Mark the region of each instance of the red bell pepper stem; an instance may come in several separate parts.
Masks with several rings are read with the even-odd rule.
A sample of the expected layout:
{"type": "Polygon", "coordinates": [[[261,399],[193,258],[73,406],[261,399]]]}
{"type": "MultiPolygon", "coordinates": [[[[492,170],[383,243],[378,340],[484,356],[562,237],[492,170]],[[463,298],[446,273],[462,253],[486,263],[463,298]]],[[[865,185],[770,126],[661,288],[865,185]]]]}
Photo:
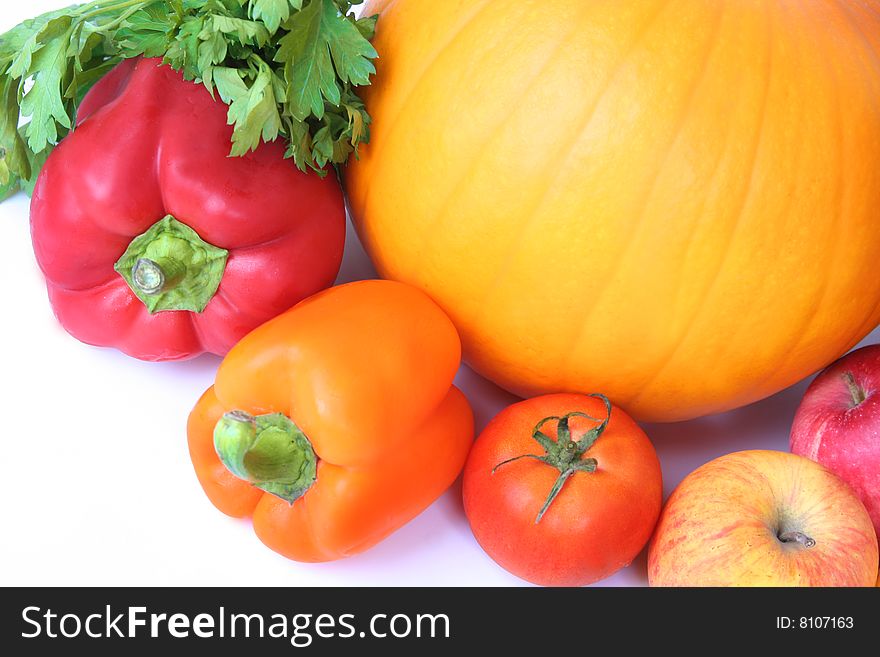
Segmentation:
{"type": "Polygon", "coordinates": [[[176,259],[168,257],[160,257],[155,260],[147,258],[141,258],[136,261],[131,273],[132,282],[143,294],[152,295],[169,290],[182,280],[186,272],[185,266],[176,259]]]}
{"type": "Polygon", "coordinates": [[[115,269],[125,280],[136,296],[144,303],[151,314],[162,311],[183,310],[202,312],[217,291],[225,269],[228,252],[204,241],[195,230],[168,214],[142,234],[134,238],[116,264],[115,269]]]}

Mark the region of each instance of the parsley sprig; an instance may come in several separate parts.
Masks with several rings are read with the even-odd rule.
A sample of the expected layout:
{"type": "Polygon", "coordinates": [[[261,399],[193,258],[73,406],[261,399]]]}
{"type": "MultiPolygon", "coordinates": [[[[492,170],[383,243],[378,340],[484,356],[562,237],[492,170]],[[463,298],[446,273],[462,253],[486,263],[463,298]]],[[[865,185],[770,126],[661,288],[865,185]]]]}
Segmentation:
{"type": "Polygon", "coordinates": [[[51,12],[25,21],[0,36],[0,200],[20,187],[30,192],[41,165],[54,145],[71,130],[78,104],[91,86],[122,59],[139,56],[160,57],[190,80],[202,83],[228,106],[228,121],[234,128],[230,155],[241,155],[257,147],[260,142],[286,138],[288,145],[287,153],[301,170],[322,170],[327,164],[341,164],[369,138],[369,116],[356,93],[356,87],[369,84],[377,54],[370,43],[377,17],[357,18],[351,9],[364,0],[97,0],[51,12]]]}

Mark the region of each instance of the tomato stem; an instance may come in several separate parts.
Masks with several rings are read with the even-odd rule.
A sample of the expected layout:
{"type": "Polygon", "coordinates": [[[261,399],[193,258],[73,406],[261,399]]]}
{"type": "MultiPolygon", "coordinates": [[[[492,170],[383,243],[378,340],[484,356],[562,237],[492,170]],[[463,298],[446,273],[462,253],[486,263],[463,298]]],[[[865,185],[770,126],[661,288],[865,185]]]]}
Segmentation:
{"type": "Polygon", "coordinates": [[[558,469],[560,473],[537,516],[535,522],[539,523],[570,477],[577,472],[591,473],[596,471],[599,462],[594,458],[582,458],[604,432],[610,420],[612,407],[609,399],[601,394],[588,395],[600,399],[605,406],[606,414],[602,420],[582,412],[574,411],[561,416],[552,416],[542,419],[534,428],[532,436],[545,450],[545,455],[529,454],[517,456],[498,463],[492,470],[492,475],[501,467],[512,462],[526,458],[534,459],[558,469]],[[571,437],[570,420],[574,417],[580,417],[601,423],[582,435],[577,441],[571,437]],[[555,441],[542,431],[543,427],[550,421],[557,421],[555,441]]]}

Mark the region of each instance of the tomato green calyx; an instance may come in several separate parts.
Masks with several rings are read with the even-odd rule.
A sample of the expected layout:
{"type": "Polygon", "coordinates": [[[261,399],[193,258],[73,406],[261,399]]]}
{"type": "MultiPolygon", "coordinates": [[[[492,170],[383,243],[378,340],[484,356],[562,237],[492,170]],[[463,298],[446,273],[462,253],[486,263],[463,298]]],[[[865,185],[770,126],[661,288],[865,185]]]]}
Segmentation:
{"type": "Polygon", "coordinates": [[[852,408],[854,408],[866,401],[867,397],[865,390],[856,383],[854,375],[849,371],[845,371],[842,376],[847,386],[851,396],[852,402],[852,408]]]}
{"type": "Polygon", "coordinates": [[[144,233],[134,238],[124,253],[115,264],[114,268],[125,280],[133,292],[145,305],[151,314],[162,311],[183,310],[201,313],[216,293],[226,267],[228,252],[206,242],[191,228],[176,219],[171,215],[167,215],[144,233]]]}
{"type": "Polygon", "coordinates": [[[542,455],[527,454],[508,459],[496,465],[492,470],[493,474],[503,465],[525,458],[532,458],[558,469],[560,473],[545,502],[536,517],[535,524],[539,523],[570,477],[577,472],[593,473],[599,464],[595,458],[582,458],[604,432],[610,420],[612,407],[609,399],[601,394],[591,394],[590,396],[600,399],[605,404],[606,412],[604,419],[596,418],[582,412],[573,412],[560,416],[552,416],[542,419],[534,428],[532,436],[546,452],[542,455]],[[577,441],[571,437],[570,421],[572,417],[582,417],[601,423],[585,433],[577,441]],[[550,421],[557,421],[557,437],[555,441],[541,430],[550,421]]]}
{"type": "Polygon", "coordinates": [[[292,504],[308,490],[316,480],[317,468],[317,458],[310,442],[303,432],[285,414],[277,413],[254,416],[240,410],[234,410],[223,415],[216,425],[214,432],[214,447],[222,463],[233,475],[292,504]]]}

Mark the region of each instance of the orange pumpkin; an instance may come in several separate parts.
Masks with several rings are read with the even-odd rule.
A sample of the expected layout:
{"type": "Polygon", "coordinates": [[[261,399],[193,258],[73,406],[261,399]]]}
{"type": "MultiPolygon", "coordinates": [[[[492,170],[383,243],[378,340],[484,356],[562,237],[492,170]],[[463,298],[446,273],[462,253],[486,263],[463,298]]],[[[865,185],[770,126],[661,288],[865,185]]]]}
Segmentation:
{"type": "Polygon", "coordinates": [[[376,79],[365,98],[373,120],[371,141],[345,175],[358,234],[382,275],[421,287],[448,312],[461,332],[467,360],[483,375],[518,394],[600,390],[641,420],[679,420],[733,408],[772,394],[827,364],[851,347],[880,320],[880,0],[632,0],[490,0],[454,1],[393,0],[368,4],[366,12],[382,10],[375,44],[380,54],[376,79]]]}

